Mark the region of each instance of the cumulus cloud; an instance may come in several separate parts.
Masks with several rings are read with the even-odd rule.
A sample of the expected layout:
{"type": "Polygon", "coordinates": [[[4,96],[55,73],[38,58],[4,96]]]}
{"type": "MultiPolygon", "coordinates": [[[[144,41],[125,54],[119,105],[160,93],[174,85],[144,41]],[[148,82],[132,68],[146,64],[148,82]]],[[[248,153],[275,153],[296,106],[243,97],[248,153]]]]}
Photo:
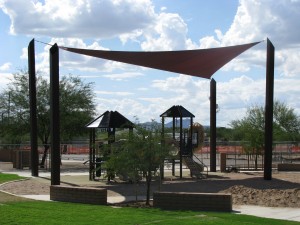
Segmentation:
{"type": "MultiPolygon", "coordinates": [[[[230,121],[243,118],[248,107],[252,105],[264,105],[265,101],[265,79],[254,79],[243,74],[242,76],[231,79],[227,81],[217,82],[217,103],[220,110],[217,116],[217,122],[218,126],[228,126],[230,121]]],[[[195,120],[205,125],[209,124],[209,117],[210,103],[209,99],[210,93],[210,81],[208,80],[193,78],[180,75],[179,76],[153,81],[152,87],[168,93],[168,97],[166,99],[156,98],[145,98],[144,101],[157,102],[159,106],[165,104],[165,106],[178,105],[182,105],[192,112],[196,116],[195,120]]],[[[299,88],[300,82],[296,79],[279,79],[275,81],[275,89],[274,94],[275,98],[281,101],[286,102],[292,107],[295,108],[297,113],[299,113],[300,103],[300,92],[299,88]]]]}
{"type": "MultiPolygon", "coordinates": [[[[277,99],[286,101],[300,113],[300,96],[298,76],[300,72],[298,64],[300,56],[300,34],[297,29],[300,16],[300,2],[291,0],[240,0],[236,14],[229,29],[225,31],[216,26],[215,33],[193,40],[188,35],[188,23],[177,13],[169,13],[167,8],[163,7],[156,12],[152,2],[148,0],[116,0],[108,1],[76,0],[72,1],[46,0],[19,1],[15,0],[0,0],[0,6],[5,13],[10,16],[11,22],[10,33],[32,35],[50,40],[49,42],[71,47],[109,50],[102,45],[103,38],[113,38],[120,41],[126,50],[126,44],[131,41],[135,47],[145,51],[190,49],[226,46],[246,43],[263,40],[268,36],[276,48],[275,57],[276,72],[281,76],[276,76],[274,94],[277,99]],[[87,41],[86,37],[94,38],[87,41]]],[[[165,79],[155,78],[149,86],[137,89],[140,93],[128,92],[97,92],[98,96],[97,101],[99,112],[110,110],[116,110],[131,117],[138,116],[141,121],[148,121],[152,118],[159,119],[159,115],[172,105],[182,105],[196,115],[195,120],[205,125],[209,123],[209,80],[198,79],[182,75],[174,75],[165,79]],[[155,93],[154,97],[148,96],[149,92],[155,93]]],[[[228,121],[241,118],[250,104],[263,104],[265,97],[265,79],[254,79],[249,72],[256,67],[265,68],[265,42],[246,52],[224,67],[222,71],[236,71],[243,75],[226,81],[217,82],[217,99],[220,110],[217,116],[218,126],[228,126],[228,121]]],[[[76,70],[93,74],[97,74],[97,77],[105,77],[116,81],[142,77],[143,68],[135,67],[115,62],[60,51],[60,66],[72,72],[76,70]]],[[[37,69],[45,69],[48,73],[49,59],[49,46],[44,46],[44,52],[36,52],[37,69]]],[[[24,48],[22,59],[27,59],[27,49],[24,48]]],[[[3,70],[10,65],[1,66],[3,70]]]]}
{"type": "Polygon", "coordinates": [[[5,13],[8,14],[11,20],[10,34],[23,34],[52,37],[85,38],[106,38],[115,37],[127,33],[134,32],[139,29],[146,27],[152,23],[154,15],[154,9],[150,0],[121,0],[107,1],[73,0],[47,0],[43,1],[35,0],[30,1],[8,0],[2,0],[0,6],[5,13]]]}
{"type": "Polygon", "coordinates": [[[5,71],[9,70],[12,64],[9,62],[5,63],[4,64],[0,66],[0,71],[5,71]]]}
{"type": "Polygon", "coordinates": [[[96,94],[101,95],[105,95],[120,96],[126,96],[133,95],[133,93],[129,92],[122,92],[106,91],[95,91],[96,94]]]}
{"type": "Polygon", "coordinates": [[[134,78],[144,76],[142,73],[138,72],[126,72],[128,73],[112,74],[103,75],[103,77],[109,78],[109,79],[117,81],[122,81],[127,80],[131,78],[134,78]]]}
{"type": "Polygon", "coordinates": [[[284,0],[273,1],[269,0],[262,1],[256,0],[241,0],[234,20],[229,30],[224,35],[222,42],[228,44],[241,44],[247,42],[255,41],[264,39],[268,36],[274,43],[278,49],[285,48],[289,46],[299,45],[300,34],[295,28],[298,24],[300,13],[300,1],[284,0]]]}
{"type": "MultiPolygon", "coordinates": [[[[59,54],[60,62],[60,66],[62,69],[70,71],[71,73],[75,71],[88,72],[110,72],[117,68],[118,69],[129,70],[130,72],[132,66],[121,63],[116,62],[87,56],[68,52],[61,49],[59,54]]],[[[78,48],[98,50],[110,50],[102,46],[101,46],[99,42],[95,41],[90,44],[86,44],[83,39],[73,38],[52,38],[47,45],[40,43],[37,39],[36,45],[40,45],[44,46],[42,52],[36,52],[36,66],[37,70],[47,72],[49,71],[49,50],[54,43],[57,43],[58,46],[64,46],[78,48]]],[[[23,48],[23,53],[21,57],[23,59],[27,59],[28,55],[27,48],[23,48]]]]}
{"type": "MultiPolygon", "coordinates": [[[[276,1],[268,0],[263,1],[255,0],[240,0],[239,6],[233,22],[228,31],[223,31],[216,29],[216,35],[200,38],[200,46],[206,47],[227,46],[241,44],[264,40],[268,37],[274,45],[276,50],[276,62],[275,66],[283,76],[296,76],[300,72],[297,66],[299,57],[300,43],[300,34],[296,28],[298,26],[300,15],[300,2],[291,0],[280,0],[276,1]]],[[[226,69],[229,70],[244,72],[249,70],[251,65],[258,66],[266,66],[262,63],[265,61],[265,45],[260,44],[244,54],[236,60],[227,65],[226,69]]]]}
{"type": "Polygon", "coordinates": [[[145,40],[141,44],[141,48],[146,51],[165,50],[170,50],[187,49],[187,43],[189,43],[189,39],[187,37],[187,25],[181,17],[177,14],[169,13],[165,13],[163,12],[158,15],[156,19],[156,23],[151,27],[146,30],[145,29],[143,33],[145,40]]]}

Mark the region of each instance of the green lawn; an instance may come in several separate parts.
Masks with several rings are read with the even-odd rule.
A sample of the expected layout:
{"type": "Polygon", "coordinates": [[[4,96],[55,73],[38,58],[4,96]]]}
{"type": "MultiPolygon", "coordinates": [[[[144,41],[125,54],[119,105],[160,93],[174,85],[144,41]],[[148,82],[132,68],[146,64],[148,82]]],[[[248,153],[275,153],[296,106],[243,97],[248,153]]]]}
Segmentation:
{"type": "MultiPolygon", "coordinates": [[[[49,225],[54,224],[61,224],[65,225],[70,224],[74,225],[75,224],[99,224],[103,225],[108,224],[130,224],[134,225],[139,224],[154,224],[173,225],[178,224],[182,225],[187,224],[203,224],[207,225],[211,224],[216,225],[221,224],[236,225],[267,224],[277,225],[281,224],[290,225],[300,223],[254,217],[252,216],[238,215],[230,213],[211,213],[203,212],[181,211],[167,211],[151,208],[128,208],[130,207],[117,208],[109,206],[102,206],[81,204],[54,202],[32,201],[23,201],[19,198],[15,197],[15,201],[6,201],[2,197],[8,194],[1,193],[0,196],[0,224],[21,224],[23,225],[28,224],[32,225],[37,224],[45,224],[49,225]]],[[[4,180],[10,180],[12,179],[11,175],[1,174],[0,172],[0,184],[4,180]]],[[[20,179],[20,177],[16,177],[16,179],[20,179]]]]}
{"type": "Polygon", "coordinates": [[[49,225],[54,224],[102,224],[162,224],[167,225],[182,224],[212,224],[216,225],[220,224],[241,225],[245,224],[249,225],[254,224],[270,224],[274,225],[285,224],[298,224],[300,223],[260,218],[242,215],[237,215],[229,213],[217,213],[195,212],[166,211],[150,208],[139,209],[135,208],[114,208],[110,206],[97,206],[80,204],[51,202],[32,201],[30,202],[6,203],[0,205],[1,224],[31,224],[45,224],[49,225]]]}
{"type": "Polygon", "coordinates": [[[10,181],[22,179],[24,179],[24,177],[21,177],[15,174],[4,174],[0,172],[0,184],[3,183],[10,181]]]}

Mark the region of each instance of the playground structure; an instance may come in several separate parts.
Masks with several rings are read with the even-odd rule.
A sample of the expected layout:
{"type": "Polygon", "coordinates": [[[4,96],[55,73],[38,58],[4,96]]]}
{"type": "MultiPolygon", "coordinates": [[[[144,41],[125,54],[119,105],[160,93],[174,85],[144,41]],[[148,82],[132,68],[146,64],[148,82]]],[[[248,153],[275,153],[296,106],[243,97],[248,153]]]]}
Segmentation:
{"type": "Polygon", "coordinates": [[[99,174],[95,174],[97,171],[101,173],[100,166],[101,168],[101,158],[97,157],[96,159],[96,140],[95,133],[96,129],[105,129],[108,134],[108,143],[109,145],[115,142],[115,136],[116,128],[121,128],[125,129],[125,128],[129,129],[129,132],[132,132],[134,126],[133,123],[123,116],[123,115],[116,111],[106,111],[98,117],[87,124],[86,127],[91,129],[90,133],[89,156],[89,166],[90,164],[89,173],[89,179],[91,180],[95,180],[95,175],[101,175],[99,174]]]}
{"type": "MultiPolygon", "coordinates": [[[[182,106],[178,105],[174,105],[162,114],[159,116],[162,117],[162,140],[164,140],[165,130],[165,118],[169,117],[172,118],[172,136],[175,146],[179,149],[178,153],[179,157],[180,173],[180,178],[182,178],[182,166],[184,161],[187,167],[189,168],[191,176],[195,176],[197,178],[204,178],[203,173],[204,167],[208,168],[204,164],[199,158],[197,163],[193,158],[196,157],[193,153],[193,146],[194,148],[193,141],[194,134],[193,127],[193,121],[194,115],[182,106]],[[184,130],[182,122],[184,118],[190,118],[190,126],[189,130],[184,130]],[[178,117],[180,122],[179,131],[179,138],[176,137],[176,123],[178,117]]],[[[175,176],[175,159],[172,159],[172,175],[175,176]]],[[[196,138],[196,146],[198,143],[198,131],[197,129],[196,138]]],[[[162,177],[164,176],[163,169],[161,169],[161,173],[162,177]]]]}

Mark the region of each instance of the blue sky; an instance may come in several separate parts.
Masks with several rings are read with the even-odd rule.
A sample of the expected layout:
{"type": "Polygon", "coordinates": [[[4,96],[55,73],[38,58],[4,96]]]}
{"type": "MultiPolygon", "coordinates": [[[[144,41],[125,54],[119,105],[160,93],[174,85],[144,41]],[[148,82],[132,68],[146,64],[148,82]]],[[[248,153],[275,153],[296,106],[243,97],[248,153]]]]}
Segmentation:
{"type": "MultiPolygon", "coordinates": [[[[4,89],[12,74],[27,66],[27,45],[32,38],[43,42],[71,47],[112,50],[145,51],[199,49],[242,44],[264,40],[268,37],[275,46],[275,98],[285,102],[299,114],[300,110],[300,69],[299,65],[300,53],[300,34],[299,30],[300,10],[300,1],[296,0],[232,0],[228,1],[214,0],[206,1],[190,0],[35,0],[0,0],[0,41],[1,45],[0,64],[0,91],[4,89]]],[[[117,110],[131,120],[137,116],[142,123],[152,119],[159,120],[159,115],[173,105],[182,105],[195,115],[195,121],[205,125],[209,124],[209,86],[210,80],[123,64],[73,54],[60,50],[60,73],[78,75],[87,82],[94,82],[95,98],[99,115],[107,110],[117,110]]],[[[227,126],[233,120],[242,118],[249,106],[265,104],[265,80],[266,42],[263,42],[244,53],[214,74],[213,78],[217,81],[217,100],[220,110],[217,116],[217,126],[227,126]]],[[[49,77],[49,46],[36,42],[36,67],[40,71],[39,76],[49,77]]]]}

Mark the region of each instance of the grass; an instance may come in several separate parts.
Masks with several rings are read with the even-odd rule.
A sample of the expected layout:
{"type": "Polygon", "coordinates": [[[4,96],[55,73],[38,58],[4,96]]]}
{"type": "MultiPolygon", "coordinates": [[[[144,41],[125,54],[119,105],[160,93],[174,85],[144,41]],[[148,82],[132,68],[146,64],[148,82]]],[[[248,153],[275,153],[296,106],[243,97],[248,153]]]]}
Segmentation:
{"type": "Polygon", "coordinates": [[[0,172],[0,184],[3,183],[16,180],[24,179],[26,177],[22,177],[15,174],[4,174],[0,172]]]}
{"type": "MultiPolygon", "coordinates": [[[[14,202],[29,201],[29,199],[22,198],[17,196],[11,195],[0,191],[0,206],[2,202],[3,203],[14,202]]],[[[6,174],[0,173],[0,185],[7,182],[12,181],[23,179],[26,177],[22,177],[15,174],[6,174]]]]}
{"type": "MultiPolygon", "coordinates": [[[[187,224],[203,224],[207,225],[212,224],[216,225],[220,224],[224,225],[228,224],[233,225],[256,225],[260,224],[285,225],[300,224],[296,222],[269,219],[243,215],[238,215],[230,213],[219,213],[187,211],[167,211],[151,208],[128,208],[130,207],[117,208],[109,206],[104,206],[81,204],[56,202],[30,201],[23,201],[20,197],[12,196],[0,192],[0,224],[10,224],[8,225],[19,224],[26,225],[45,224],[49,225],[54,224],[82,224],[86,225],[91,224],[101,224],[105,225],[114,224],[154,224],[173,225],[178,224],[182,225],[187,224]],[[14,201],[6,201],[4,195],[7,195],[14,199],[14,201]]],[[[16,179],[21,179],[22,177],[8,175],[0,173],[0,183],[16,179]]]]}
{"type": "Polygon", "coordinates": [[[300,223],[261,218],[251,216],[239,215],[228,213],[215,213],[184,211],[163,211],[158,209],[148,208],[138,209],[140,208],[131,208],[127,207],[123,208],[114,208],[110,206],[99,206],[79,204],[69,203],[32,201],[28,202],[8,203],[0,205],[1,224],[45,224],[49,225],[54,224],[110,224],[162,224],[167,225],[182,224],[212,224],[216,225],[221,224],[241,225],[245,224],[249,225],[262,224],[266,224],[279,225],[283,224],[290,225],[300,223]]]}

